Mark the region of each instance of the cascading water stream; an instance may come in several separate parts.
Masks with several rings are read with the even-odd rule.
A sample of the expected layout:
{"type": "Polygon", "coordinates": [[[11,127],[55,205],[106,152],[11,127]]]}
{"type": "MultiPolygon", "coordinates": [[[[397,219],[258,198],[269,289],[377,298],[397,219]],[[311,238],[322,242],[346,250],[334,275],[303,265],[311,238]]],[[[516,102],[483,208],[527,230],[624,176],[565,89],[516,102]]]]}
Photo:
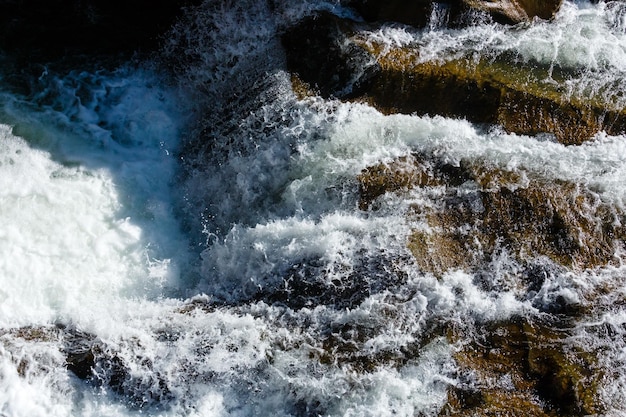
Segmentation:
{"type": "MultiPolygon", "coordinates": [[[[29,97],[14,93],[7,84],[0,89],[0,416],[335,416],[440,415],[452,392],[516,392],[515,375],[496,376],[489,386],[471,368],[469,350],[503,342],[481,331],[510,322],[509,332],[555,322],[544,334],[523,337],[555,342],[557,329],[568,336],[549,348],[551,357],[578,355],[590,369],[576,382],[587,383],[606,415],[623,415],[625,390],[623,253],[617,250],[610,262],[596,268],[569,269],[555,264],[551,252],[521,260],[500,242],[479,268],[427,269],[416,256],[419,237],[445,230],[447,218],[434,225],[432,214],[460,200],[471,214],[488,212],[478,184],[485,172],[511,173],[506,193],[534,185],[573,184],[574,203],[586,207],[581,225],[597,213],[611,219],[617,231],[626,200],[626,140],[601,132],[580,147],[558,144],[551,135],[526,136],[442,116],[384,115],[368,105],[295,94],[279,36],[302,17],[320,9],[346,17],[355,14],[335,3],[296,1],[278,2],[204,3],[194,8],[172,29],[158,60],[174,71],[175,77],[159,74],[158,64],[99,72],[78,67],[67,73],[43,73],[29,97]],[[463,180],[453,187],[444,183],[380,193],[367,202],[362,197],[365,174],[381,164],[409,163],[422,157],[432,176],[465,170],[463,180]],[[558,320],[575,310],[572,321],[558,320]]],[[[446,29],[441,22],[421,31],[394,24],[362,31],[361,37],[387,48],[419,44],[421,59],[446,61],[461,53],[487,57],[512,56],[519,62],[554,68],[571,75],[562,89],[564,95],[610,94],[623,88],[625,39],[622,4],[565,2],[555,20],[511,27],[485,21],[459,29],[446,29]]],[[[558,409],[559,393],[543,394],[544,377],[529,404],[547,403],[556,414],[579,413],[592,401],[581,397],[579,410],[558,409]]],[[[474,234],[466,239],[484,245],[468,258],[481,263],[486,241],[474,234]]],[[[482,229],[479,221],[457,232],[470,234],[482,229]]],[[[614,107],[623,107],[621,94],[610,96],[614,107]]],[[[531,373],[541,374],[541,360],[531,373]]],[[[439,241],[452,245],[447,235],[439,241]]]]}

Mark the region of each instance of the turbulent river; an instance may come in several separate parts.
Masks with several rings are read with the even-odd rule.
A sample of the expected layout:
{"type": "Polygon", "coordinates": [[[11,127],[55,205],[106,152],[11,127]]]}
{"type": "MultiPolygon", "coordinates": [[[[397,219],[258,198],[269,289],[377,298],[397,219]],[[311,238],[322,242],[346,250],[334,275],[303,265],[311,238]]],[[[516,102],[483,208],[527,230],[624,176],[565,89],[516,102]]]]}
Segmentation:
{"type": "MultiPolygon", "coordinates": [[[[437,274],[418,268],[408,244],[412,231],[429,228],[415,208],[436,204],[438,190],[416,189],[380,197],[376,209],[360,208],[358,176],[364,169],[409,155],[430,155],[455,167],[462,161],[488,161],[494,166],[546,179],[585,185],[605,204],[623,211],[626,200],[626,138],[601,132],[581,146],[564,146],[547,134],[524,136],[441,116],[384,115],[368,105],[313,97],[302,98],[294,94],[279,36],[285,28],[316,9],[347,16],[352,12],[334,3],[282,0],[275,2],[212,2],[190,9],[170,33],[157,57],[107,70],[77,63],[71,70],[42,69],[27,95],[11,86],[9,71],[0,68],[0,416],[391,416],[437,416],[448,400],[451,386],[471,390],[480,378],[463,368],[458,354],[466,340],[450,337],[451,328],[467,336],[484,325],[513,318],[558,317],[554,304],[586,307],[569,326],[563,350],[596,354],[587,376],[603,415],[626,414],[626,319],[623,253],[606,266],[574,270],[545,267],[540,284],[519,288],[515,276],[524,274],[518,261],[503,251],[480,271],[453,268],[437,274]]],[[[623,91],[626,75],[626,6],[566,1],[553,21],[507,26],[485,20],[457,29],[445,29],[435,22],[423,31],[390,24],[362,35],[387,45],[419,44],[424,58],[445,60],[460,52],[481,56],[504,55],[569,70],[568,89],[581,94],[623,91]]],[[[512,385],[511,378],[499,377],[494,386],[512,385]]]]}

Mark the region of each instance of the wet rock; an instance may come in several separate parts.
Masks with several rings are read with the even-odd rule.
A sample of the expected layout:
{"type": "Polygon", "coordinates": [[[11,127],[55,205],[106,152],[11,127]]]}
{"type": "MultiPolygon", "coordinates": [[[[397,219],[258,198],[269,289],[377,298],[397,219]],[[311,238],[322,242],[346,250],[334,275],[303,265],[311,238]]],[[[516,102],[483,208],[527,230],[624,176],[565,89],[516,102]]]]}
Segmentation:
{"type": "MultiPolygon", "coordinates": [[[[154,369],[151,360],[139,352],[132,356],[131,362],[119,351],[111,347],[96,335],[60,324],[56,326],[29,326],[0,332],[0,343],[8,343],[15,344],[15,340],[22,340],[30,343],[49,344],[52,349],[58,349],[64,358],[64,363],[51,363],[55,366],[64,366],[76,377],[96,387],[107,389],[120,396],[130,407],[138,409],[154,406],[161,406],[174,399],[165,378],[154,369]]],[[[19,375],[25,377],[30,373],[45,373],[50,371],[50,365],[45,366],[40,363],[50,362],[51,358],[44,359],[35,356],[32,364],[29,355],[16,355],[19,361],[15,361],[19,375]]],[[[140,346],[138,341],[131,340],[126,342],[130,351],[140,346]]],[[[22,350],[18,343],[16,350],[22,350]]]]}
{"type": "Polygon", "coordinates": [[[320,306],[331,306],[336,309],[355,308],[371,295],[387,290],[406,281],[406,273],[397,266],[410,260],[397,257],[391,258],[383,250],[375,255],[368,253],[361,258],[356,258],[350,268],[339,265],[328,265],[317,259],[308,259],[292,266],[285,272],[283,284],[279,287],[273,287],[268,291],[260,291],[255,298],[271,304],[285,306],[295,310],[320,306]]]}
{"type": "Polygon", "coordinates": [[[572,331],[566,323],[554,320],[514,317],[506,321],[487,323],[477,329],[478,335],[454,355],[467,380],[450,390],[448,402],[440,415],[477,416],[497,415],[574,416],[602,413],[603,407],[596,394],[603,376],[596,371],[597,356],[568,341],[572,331]]]}
{"type": "Polygon", "coordinates": [[[423,27],[427,25],[431,14],[434,2],[430,0],[405,1],[401,0],[384,1],[372,0],[355,0],[348,2],[348,5],[355,9],[366,21],[395,22],[411,25],[417,27],[423,27]]]}
{"type": "Polygon", "coordinates": [[[9,329],[0,329],[0,346],[11,355],[12,362],[15,364],[17,373],[21,378],[28,378],[32,375],[39,375],[48,373],[54,366],[62,366],[62,362],[59,364],[59,358],[55,353],[55,349],[59,342],[61,337],[60,332],[56,327],[40,326],[26,326],[24,327],[9,329]],[[28,346],[33,343],[45,347],[44,349],[29,350],[28,346]]]}
{"type": "Polygon", "coordinates": [[[121,354],[109,346],[95,335],[74,329],[68,328],[63,330],[63,337],[64,345],[62,351],[65,355],[67,368],[79,378],[88,381],[97,386],[104,386],[126,399],[133,408],[142,408],[165,403],[173,398],[165,379],[153,370],[151,359],[136,356],[132,365],[126,362],[121,354]]]}
{"type": "Polygon", "coordinates": [[[626,236],[623,224],[623,214],[600,200],[598,196],[581,185],[559,180],[545,180],[528,173],[502,170],[485,163],[464,161],[458,166],[429,161],[414,155],[386,164],[381,164],[364,170],[358,177],[361,195],[360,207],[375,209],[377,197],[389,192],[402,193],[411,188],[442,187],[444,192],[431,207],[416,207],[414,215],[423,220],[429,227],[413,231],[407,244],[421,270],[439,275],[450,269],[478,270],[485,267],[499,251],[505,250],[521,263],[543,257],[568,269],[583,269],[606,265],[616,261],[615,254],[626,236]]]}
{"type": "Polygon", "coordinates": [[[400,48],[380,53],[377,46],[372,46],[370,51],[376,55],[380,70],[363,99],[386,113],[398,113],[437,114],[449,117],[462,117],[477,123],[499,124],[506,130],[513,133],[533,135],[540,133],[553,133],[559,142],[566,144],[580,144],[602,130],[613,135],[626,132],[626,113],[620,108],[612,105],[609,98],[567,95],[560,88],[571,75],[565,71],[552,73],[557,83],[545,81],[551,79],[547,68],[525,64],[518,64],[504,56],[494,60],[482,58],[477,61],[471,57],[442,62],[420,61],[418,49],[400,48]]]}
{"type": "Polygon", "coordinates": [[[376,165],[368,168],[358,175],[360,199],[359,206],[362,210],[367,209],[374,200],[385,193],[406,190],[415,187],[440,186],[446,185],[453,186],[458,186],[471,178],[465,170],[449,164],[427,162],[416,155],[409,155],[397,159],[389,163],[376,165]]]}
{"type": "MultiPolygon", "coordinates": [[[[390,328],[394,328],[398,320],[402,320],[405,313],[400,309],[389,306],[377,312],[383,316],[373,320],[371,316],[367,319],[355,317],[349,320],[344,320],[328,323],[315,340],[308,340],[309,357],[324,366],[342,368],[359,374],[376,372],[381,369],[400,369],[419,358],[428,345],[439,345],[445,338],[445,334],[449,330],[446,325],[439,326],[433,323],[425,323],[424,328],[420,329],[420,334],[406,334],[406,338],[398,343],[382,344],[377,342],[390,328]]],[[[409,331],[405,327],[403,331],[409,331]]]]}
{"type": "Polygon", "coordinates": [[[282,37],[282,43],[287,53],[287,64],[290,71],[295,74],[324,96],[349,97],[362,94],[366,89],[369,82],[378,71],[378,67],[375,60],[365,49],[353,42],[349,42],[348,38],[352,30],[352,22],[340,18],[328,12],[320,12],[304,19],[297,25],[285,32],[282,37]]]}
{"type": "Polygon", "coordinates": [[[486,11],[511,23],[516,23],[530,21],[535,17],[547,20],[552,19],[561,6],[563,0],[463,0],[465,4],[473,8],[486,11]]]}
{"type": "Polygon", "coordinates": [[[87,333],[74,330],[69,330],[65,333],[63,353],[66,355],[66,367],[79,378],[85,380],[93,377],[96,364],[96,355],[101,353],[102,349],[99,345],[100,343],[95,336],[87,333]]]}
{"type": "Polygon", "coordinates": [[[10,330],[8,333],[15,337],[22,339],[26,341],[47,342],[52,342],[58,340],[59,334],[59,327],[30,326],[26,326],[10,330]]]}
{"type": "Polygon", "coordinates": [[[376,43],[359,33],[360,24],[325,13],[306,19],[288,31],[283,37],[289,69],[294,75],[294,89],[301,96],[309,94],[308,86],[324,97],[335,97],[368,103],[386,114],[396,113],[440,115],[455,118],[465,118],[474,123],[499,124],[508,132],[531,135],[551,132],[559,142],[566,144],[581,144],[602,130],[614,136],[626,132],[626,112],[620,103],[619,91],[605,91],[593,93],[566,92],[564,88],[576,75],[566,68],[543,66],[534,62],[520,62],[514,57],[503,54],[493,57],[483,54],[480,58],[465,56],[444,62],[424,61],[417,46],[391,47],[376,43]]]}
{"type": "Polygon", "coordinates": [[[497,19],[505,23],[515,23],[531,21],[534,17],[548,20],[552,18],[561,6],[563,0],[450,0],[436,1],[430,0],[404,1],[354,0],[347,3],[356,10],[367,21],[399,22],[421,28],[428,25],[434,9],[439,8],[445,8],[455,21],[465,10],[472,9],[484,11],[492,15],[497,19]]]}

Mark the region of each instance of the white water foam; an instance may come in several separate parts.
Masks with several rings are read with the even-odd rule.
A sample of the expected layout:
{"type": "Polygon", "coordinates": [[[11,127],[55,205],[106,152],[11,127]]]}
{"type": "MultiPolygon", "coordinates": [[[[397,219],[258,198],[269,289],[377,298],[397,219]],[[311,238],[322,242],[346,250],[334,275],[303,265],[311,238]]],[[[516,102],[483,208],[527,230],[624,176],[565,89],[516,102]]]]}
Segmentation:
{"type": "MultiPolygon", "coordinates": [[[[417,152],[457,165],[463,159],[487,161],[498,167],[584,183],[611,204],[624,207],[625,138],[602,135],[580,147],[564,147],[547,137],[533,138],[479,128],[463,120],[403,115],[385,116],[366,106],[313,99],[297,102],[283,70],[262,66],[264,82],[256,86],[266,103],[233,123],[236,129],[202,156],[210,159],[191,170],[186,185],[188,210],[203,221],[208,243],[202,247],[201,280],[188,278],[194,264],[176,218],[170,183],[176,172],[175,155],[180,126],[186,122],[174,94],[146,72],[103,75],[83,73],[55,79],[33,103],[5,97],[2,117],[16,127],[3,126],[0,131],[0,329],[0,414],[8,416],[181,416],[330,415],[335,416],[436,415],[446,399],[447,387],[456,384],[455,348],[440,335],[426,336],[440,322],[464,323],[496,321],[531,313],[560,296],[575,304],[606,286],[615,289],[581,327],[572,344],[603,349],[602,369],[613,369],[602,394],[610,411],[623,412],[623,311],[611,307],[624,293],[622,266],[580,273],[550,275],[532,297],[506,286],[506,274],[515,268],[505,254],[493,261],[492,280],[503,283],[500,290],[486,289],[469,273],[452,269],[439,278],[418,272],[410,260],[405,241],[411,229],[427,226],[406,216],[412,204],[428,204],[428,197],[415,190],[402,199],[387,195],[379,210],[359,210],[357,175],[366,167],[417,152]],[[49,326],[56,322],[96,334],[109,354],[125,366],[124,387],[80,380],[65,368],[62,339],[20,336],[10,332],[20,327],[49,326]],[[342,283],[354,298],[340,308],[330,302],[290,308],[286,294],[274,306],[263,300],[282,289],[289,274],[302,273],[326,299],[341,300],[342,283]],[[610,325],[613,336],[602,334],[598,323],[610,325]],[[198,291],[207,293],[183,302],[198,291]]],[[[576,22],[588,21],[601,35],[608,29],[620,47],[619,25],[602,26],[614,10],[602,4],[591,7],[567,2],[556,21],[509,29],[484,24],[459,32],[380,32],[391,43],[417,40],[434,47],[434,37],[469,50],[524,50],[519,39],[539,39],[555,27],[575,34],[576,22]]],[[[278,23],[266,24],[268,10],[263,9],[247,21],[245,8],[240,7],[209,49],[224,46],[224,51],[199,51],[202,61],[187,74],[193,87],[207,83],[208,96],[226,91],[230,83],[257,74],[246,65],[239,73],[236,61],[251,53],[255,58],[278,23]],[[258,36],[247,31],[250,21],[263,23],[258,36]],[[243,31],[228,44],[228,31],[243,31]],[[229,65],[212,72],[224,57],[229,65]]],[[[581,65],[614,76],[619,57],[609,57],[610,41],[597,50],[569,50],[569,42],[560,42],[555,59],[561,65],[581,65]]],[[[554,60],[549,47],[538,43],[545,51],[523,52],[528,59],[554,60]]],[[[297,4],[282,11],[290,20],[309,8],[297,4]]],[[[117,371],[102,364],[98,368],[103,378],[117,371]]],[[[279,57],[254,62],[281,63],[279,57]]]]}
{"type": "Polygon", "coordinates": [[[179,288],[180,274],[174,258],[181,258],[185,251],[184,238],[176,236],[178,226],[170,200],[169,182],[175,165],[173,152],[178,130],[161,92],[145,85],[151,81],[136,85],[136,80],[96,78],[86,80],[80,74],[76,80],[57,80],[57,84],[67,83],[60,100],[72,98],[74,102],[65,106],[63,114],[44,108],[36,113],[24,114],[16,102],[6,103],[5,107],[16,121],[16,130],[23,131],[36,147],[13,135],[7,126],[2,127],[1,196],[2,238],[6,244],[1,245],[2,272],[5,282],[3,289],[3,325],[20,325],[53,321],[60,317],[81,317],[86,302],[94,305],[94,318],[104,313],[97,308],[108,309],[104,296],[158,296],[167,288],[179,288]],[[70,83],[95,83],[91,103],[70,96],[76,92],[70,83]],[[116,102],[107,107],[110,96],[118,94],[116,102]]]}

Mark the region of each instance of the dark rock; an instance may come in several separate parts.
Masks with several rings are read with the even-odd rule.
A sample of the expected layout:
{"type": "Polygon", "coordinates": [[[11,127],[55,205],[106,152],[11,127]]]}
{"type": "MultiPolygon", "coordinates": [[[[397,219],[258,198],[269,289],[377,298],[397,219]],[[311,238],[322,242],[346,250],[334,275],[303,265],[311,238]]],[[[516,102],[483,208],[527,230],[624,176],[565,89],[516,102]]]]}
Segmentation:
{"type": "Polygon", "coordinates": [[[126,399],[133,408],[140,408],[163,403],[173,399],[165,379],[152,369],[152,364],[149,359],[138,356],[133,358],[139,362],[133,365],[143,370],[143,375],[139,376],[131,374],[129,366],[118,352],[113,349],[95,335],[74,329],[61,326],[60,331],[64,345],[62,351],[65,355],[67,369],[82,380],[88,381],[97,386],[105,386],[126,399]]]}
{"type": "Polygon", "coordinates": [[[413,1],[393,0],[389,1],[369,0],[353,0],[347,4],[355,9],[366,21],[395,22],[411,25],[417,27],[423,27],[427,25],[433,8],[433,0],[417,0],[413,1]]]}
{"type": "Polygon", "coordinates": [[[406,281],[406,273],[399,268],[396,264],[410,261],[407,257],[403,259],[396,257],[391,257],[382,249],[378,254],[364,253],[364,257],[356,257],[350,268],[346,268],[340,265],[329,265],[317,259],[306,259],[290,267],[283,274],[284,280],[280,287],[272,287],[259,292],[254,299],[271,304],[286,306],[295,310],[324,305],[338,309],[355,308],[371,295],[387,290],[406,281]]]}
{"type": "Polygon", "coordinates": [[[65,334],[64,340],[65,344],[63,351],[66,357],[66,367],[79,378],[85,380],[93,377],[94,369],[96,365],[96,357],[95,353],[101,351],[97,344],[99,343],[94,335],[69,329],[65,334]]]}
{"type": "Polygon", "coordinates": [[[363,94],[366,90],[371,80],[378,71],[378,66],[375,60],[364,48],[348,40],[352,27],[353,22],[347,21],[327,12],[320,12],[303,20],[283,34],[281,39],[287,54],[287,64],[290,71],[309,84],[323,96],[328,97],[332,96],[346,98],[363,94]]]}

